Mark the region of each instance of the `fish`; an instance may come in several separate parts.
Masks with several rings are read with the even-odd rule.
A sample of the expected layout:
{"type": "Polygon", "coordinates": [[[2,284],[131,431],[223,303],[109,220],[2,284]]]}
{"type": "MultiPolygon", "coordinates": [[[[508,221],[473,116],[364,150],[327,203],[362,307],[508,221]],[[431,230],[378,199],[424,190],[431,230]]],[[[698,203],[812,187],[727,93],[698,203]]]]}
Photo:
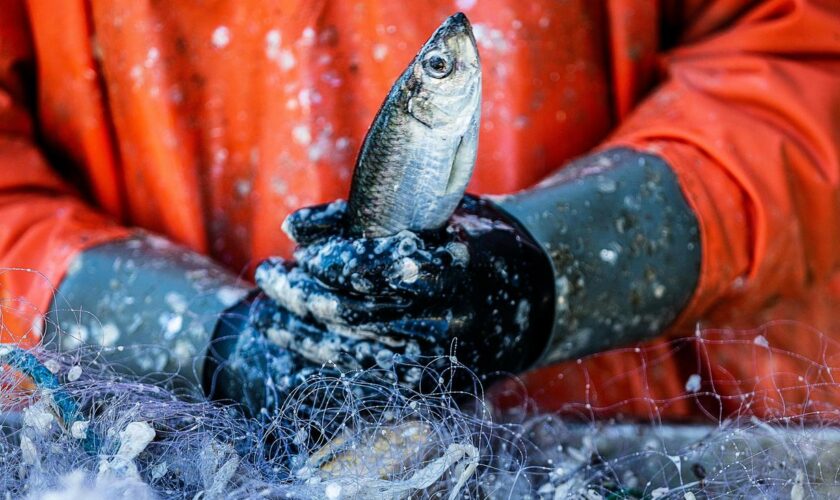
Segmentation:
{"type": "Polygon", "coordinates": [[[423,46],[392,87],[374,119],[361,146],[355,166],[347,207],[347,229],[351,235],[371,238],[391,236],[405,230],[416,232],[440,228],[447,222],[462,199],[476,163],[481,104],[482,75],[478,50],[469,20],[463,13],[457,13],[445,20],[423,46]]]}

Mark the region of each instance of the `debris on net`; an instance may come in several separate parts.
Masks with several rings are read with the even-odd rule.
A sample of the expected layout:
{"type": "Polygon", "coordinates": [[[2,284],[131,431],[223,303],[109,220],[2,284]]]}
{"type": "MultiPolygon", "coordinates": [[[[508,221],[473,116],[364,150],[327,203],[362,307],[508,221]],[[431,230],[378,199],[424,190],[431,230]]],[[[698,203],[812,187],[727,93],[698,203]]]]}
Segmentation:
{"type": "MultiPolygon", "coordinates": [[[[838,392],[829,358],[807,359],[809,370],[800,376],[810,400],[772,416],[777,407],[760,386],[778,390],[774,384],[757,384],[752,393],[715,394],[701,376],[688,375],[681,399],[707,397],[730,409],[740,400],[736,410],[707,415],[704,423],[666,424],[655,414],[643,421],[604,419],[578,410],[596,406],[593,400],[568,402],[572,411],[541,415],[525,402],[521,406],[497,408],[474,376],[470,390],[454,391],[449,383],[455,372],[469,376],[455,361],[441,373],[439,358],[414,366],[387,365],[364,371],[341,373],[331,367],[311,376],[288,397],[279,410],[248,420],[233,406],[207,401],[199,394],[175,393],[167,384],[124,375],[98,361],[96,347],[83,347],[58,353],[44,346],[24,350],[8,345],[0,347],[0,489],[10,498],[254,498],[656,498],[799,498],[840,496],[840,430],[836,408],[818,395],[838,392]],[[432,384],[417,391],[391,382],[394,370],[419,369],[432,384]],[[765,409],[764,419],[755,418],[756,401],[765,409]]],[[[699,335],[690,341],[703,350],[738,344],[770,352],[776,339],[770,331],[759,336],[699,335]]],[[[703,373],[703,366],[686,366],[686,374],[703,373]]],[[[669,404],[650,397],[651,406],[669,404]]],[[[778,360],[786,352],[772,351],[778,360]]]]}
{"type": "Polygon", "coordinates": [[[77,351],[58,354],[40,347],[29,352],[7,346],[1,361],[8,366],[0,375],[4,396],[0,405],[0,487],[14,497],[39,497],[59,492],[92,490],[104,498],[128,495],[137,498],[241,498],[264,495],[298,498],[403,498],[431,488],[455,496],[478,488],[475,481],[482,457],[490,447],[483,430],[489,423],[489,414],[478,398],[473,398],[474,411],[459,410],[455,395],[442,386],[422,395],[397,386],[380,385],[373,390],[360,390],[364,380],[385,379],[366,372],[364,379],[351,374],[314,376],[288,399],[278,412],[251,420],[243,418],[236,408],[204,401],[198,396],[190,400],[158,386],[142,383],[85,360],[95,359],[95,353],[77,351]],[[22,378],[20,356],[37,361],[36,371],[49,373],[48,381],[61,381],[61,385],[22,378]],[[54,403],[60,397],[71,399],[78,409],[71,417],[54,403]]]}
{"type": "Polygon", "coordinates": [[[444,384],[422,395],[393,385],[360,392],[354,374],[313,377],[290,398],[278,413],[259,420],[244,420],[234,408],[196,399],[187,401],[158,386],[136,382],[82,359],[92,359],[91,353],[74,352],[61,355],[40,348],[30,352],[62,385],[34,387],[13,370],[4,369],[0,382],[4,388],[0,442],[0,487],[13,497],[68,498],[81,491],[86,498],[128,496],[136,498],[242,498],[258,496],[301,498],[609,498],[711,498],[740,497],[801,498],[840,494],[840,428],[806,425],[790,420],[766,422],[757,419],[721,422],[716,425],[637,424],[612,421],[570,422],[556,415],[526,415],[517,422],[498,420],[481,398],[452,393],[444,384]],[[54,402],[61,391],[79,406],[72,424],[54,402]],[[300,407],[312,401],[313,393],[323,400],[318,409],[300,407]],[[96,446],[85,445],[88,436],[95,436],[96,446]],[[294,447],[277,446],[283,442],[294,442],[294,447]]]}

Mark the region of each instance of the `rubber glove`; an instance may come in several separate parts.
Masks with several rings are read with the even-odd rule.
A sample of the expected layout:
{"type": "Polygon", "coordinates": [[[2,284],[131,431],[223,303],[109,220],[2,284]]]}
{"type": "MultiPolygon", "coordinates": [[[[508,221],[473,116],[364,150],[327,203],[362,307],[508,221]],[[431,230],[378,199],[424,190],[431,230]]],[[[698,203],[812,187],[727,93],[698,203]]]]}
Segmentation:
{"type": "Polygon", "coordinates": [[[419,233],[403,232],[389,237],[368,239],[348,233],[345,222],[346,205],[341,201],[300,210],[289,217],[283,227],[298,244],[294,263],[275,258],[262,263],[256,274],[258,285],[271,297],[294,314],[344,336],[365,335],[381,339],[413,339],[426,356],[455,355],[462,364],[481,375],[515,371],[648,339],[662,332],[678,315],[691,297],[699,276],[700,248],[698,225],[669,166],[656,156],[627,149],[615,149],[583,157],[534,188],[506,197],[466,197],[444,228],[419,233]]]}

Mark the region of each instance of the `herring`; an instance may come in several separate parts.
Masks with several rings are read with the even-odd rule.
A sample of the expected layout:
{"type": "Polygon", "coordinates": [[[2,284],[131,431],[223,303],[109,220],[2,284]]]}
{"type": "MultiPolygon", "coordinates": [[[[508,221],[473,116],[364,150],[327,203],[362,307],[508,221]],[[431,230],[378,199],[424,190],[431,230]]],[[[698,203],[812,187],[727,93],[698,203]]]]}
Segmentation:
{"type": "Polygon", "coordinates": [[[464,14],[459,13],[450,17],[436,30],[392,87],[366,135],[356,162],[348,204],[348,228],[351,234],[366,237],[385,237],[405,230],[418,231],[439,228],[448,220],[461,200],[473,171],[477,151],[481,101],[481,70],[478,51],[469,21],[464,14]]]}

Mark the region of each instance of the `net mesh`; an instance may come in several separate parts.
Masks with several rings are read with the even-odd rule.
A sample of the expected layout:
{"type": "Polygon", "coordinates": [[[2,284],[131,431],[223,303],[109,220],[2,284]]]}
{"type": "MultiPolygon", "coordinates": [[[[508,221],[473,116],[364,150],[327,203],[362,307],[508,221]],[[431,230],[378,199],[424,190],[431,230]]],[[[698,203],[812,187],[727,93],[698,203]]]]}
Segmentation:
{"type": "MultiPolygon", "coordinates": [[[[26,349],[36,363],[22,370],[17,348],[4,347],[0,353],[5,365],[0,375],[0,488],[12,497],[53,498],[110,498],[127,495],[136,498],[246,498],[257,496],[301,498],[727,498],[732,496],[782,498],[834,497],[840,494],[840,429],[836,428],[839,390],[834,378],[837,343],[820,332],[800,324],[779,321],[754,330],[698,330],[695,336],[593,356],[501,381],[484,392],[482,381],[475,377],[469,390],[452,390],[452,371],[465,371],[453,359],[448,370],[437,373],[438,360],[426,360],[418,366],[432,383],[420,392],[382,381],[394,379],[380,369],[339,374],[331,368],[313,375],[288,398],[278,412],[244,420],[234,408],[168,389],[168,383],[122,374],[101,361],[101,347],[86,345],[59,353],[45,345],[26,349]],[[74,405],[70,410],[61,403],[65,394],[74,405]]],[[[0,306],[4,327],[39,336],[37,309],[21,300],[5,299],[0,306]]],[[[387,370],[407,370],[398,364],[387,370]]]]}

